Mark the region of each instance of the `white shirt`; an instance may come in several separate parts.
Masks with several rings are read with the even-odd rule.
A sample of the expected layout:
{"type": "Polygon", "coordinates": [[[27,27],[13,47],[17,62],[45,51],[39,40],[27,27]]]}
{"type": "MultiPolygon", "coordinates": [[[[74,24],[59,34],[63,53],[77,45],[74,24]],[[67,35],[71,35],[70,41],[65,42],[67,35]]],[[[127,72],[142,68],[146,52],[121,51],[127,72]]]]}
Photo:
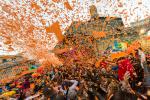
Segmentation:
{"type": "Polygon", "coordinates": [[[146,61],[146,57],[143,51],[139,50],[138,49],[139,53],[140,57],[141,57],[141,61],[142,63],[146,61]]]}
{"type": "Polygon", "coordinates": [[[40,94],[36,94],[32,96],[26,98],[25,100],[32,100],[32,99],[37,97],[41,95],[40,94]]]}
{"type": "Polygon", "coordinates": [[[69,90],[74,89],[76,89],[77,84],[78,86],[78,81],[74,80],[70,80],[71,84],[72,82],[73,84],[70,88],[69,86],[69,90]]]}
{"type": "Polygon", "coordinates": [[[139,50],[138,51],[139,56],[140,54],[141,64],[142,68],[144,68],[143,62],[147,61],[146,60],[146,57],[143,51],[139,50]]]}

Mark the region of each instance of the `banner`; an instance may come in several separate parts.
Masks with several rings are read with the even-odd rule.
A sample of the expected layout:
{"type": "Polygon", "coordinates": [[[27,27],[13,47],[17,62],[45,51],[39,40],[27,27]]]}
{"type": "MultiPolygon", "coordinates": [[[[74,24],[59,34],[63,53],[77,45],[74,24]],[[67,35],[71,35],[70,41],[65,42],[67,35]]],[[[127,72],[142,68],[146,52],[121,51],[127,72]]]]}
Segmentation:
{"type": "Polygon", "coordinates": [[[116,39],[114,42],[113,52],[121,51],[125,51],[127,48],[127,43],[122,42],[118,42],[116,39]]]}

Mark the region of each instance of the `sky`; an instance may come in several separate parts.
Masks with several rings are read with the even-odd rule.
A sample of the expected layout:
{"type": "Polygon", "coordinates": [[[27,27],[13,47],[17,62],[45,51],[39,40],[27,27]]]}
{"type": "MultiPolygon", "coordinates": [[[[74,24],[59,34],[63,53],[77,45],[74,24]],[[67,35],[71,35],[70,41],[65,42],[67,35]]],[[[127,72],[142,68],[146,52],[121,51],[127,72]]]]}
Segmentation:
{"type": "MultiPolygon", "coordinates": [[[[21,14],[27,18],[26,16],[30,16],[31,13],[35,13],[35,10],[31,10],[29,6],[32,2],[36,2],[39,7],[40,5],[41,9],[47,9],[47,11],[38,13],[36,16],[37,17],[32,17],[31,20],[34,26],[40,27],[44,27],[43,26],[39,19],[42,17],[45,21],[45,26],[49,26],[55,22],[57,21],[60,23],[60,27],[63,33],[64,33],[66,28],[74,21],[86,21],[90,19],[89,6],[94,4],[97,8],[97,9],[99,16],[114,16],[121,17],[123,20],[125,26],[128,27],[129,27],[131,22],[136,22],[137,20],[141,20],[145,18],[150,17],[150,0],[68,0],[69,1],[68,2],[73,9],[71,10],[69,10],[65,7],[64,2],[66,2],[67,0],[58,0],[59,2],[53,2],[57,0],[2,0],[0,6],[0,12],[2,12],[2,7],[4,4],[9,5],[11,5],[15,10],[17,7],[18,11],[22,11],[22,9],[26,9],[26,12],[24,13],[21,12],[17,14],[18,18],[19,18],[21,14]],[[44,4],[40,2],[42,1],[43,2],[48,1],[48,5],[42,5],[44,4]]],[[[6,46],[0,39],[0,55],[8,55],[17,54],[21,48],[17,49],[14,51],[8,52],[7,50],[8,46],[6,46]]],[[[55,39],[52,47],[53,48],[57,42],[55,39]]],[[[40,37],[40,35],[38,35],[38,31],[33,33],[36,34],[37,37],[40,37]]],[[[6,14],[8,17],[12,15],[8,15],[5,13],[2,13],[3,15],[6,14]]],[[[44,33],[45,31],[43,30],[42,32],[44,33]]],[[[1,40],[1,36],[0,38],[1,40]]]]}

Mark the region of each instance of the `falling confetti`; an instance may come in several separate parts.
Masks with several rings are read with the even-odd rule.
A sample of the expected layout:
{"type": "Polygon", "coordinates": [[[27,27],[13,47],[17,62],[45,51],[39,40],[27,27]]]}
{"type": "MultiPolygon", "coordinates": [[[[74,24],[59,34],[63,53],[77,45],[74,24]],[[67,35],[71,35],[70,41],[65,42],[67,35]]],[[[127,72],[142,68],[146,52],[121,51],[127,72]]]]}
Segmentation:
{"type": "Polygon", "coordinates": [[[58,22],[57,22],[55,23],[54,23],[49,27],[46,28],[46,32],[49,33],[55,33],[58,40],[58,41],[62,41],[63,40],[63,36],[58,22]]]}
{"type": "Polygon", "coordinates": [[[70,10],[73,10],[68,1],[64,2],[65,7],[70,10]]]}
{"type": "Polygon", "coordinates": [[[105,32],[101,32],[93,31],[93,37],[96,38],[101,38],[106,37],[106,36],[105,32]]]}
{"type": "MultiPolygon", "coordinates": [[[[115,16],[123,18],[124,23],[126,26],[130,26],[130,22],[132,22],[143,19],[149,16],[150,16],[149,8],[150,2],[149,0],[138,0],[138,2],[130,0],[126,1],[119,2],[119,1],[114,2],[114,0],[99,0],[95,1],[91,0],[85,0],[77,1],[73,0],[70,2],[69,0],[65,1],[59,0],[41,0],[37,1],[33,0],[32,2],[29,0],[1,0],[0,3],[0,38],[2,38],[0,42],[2,42],[3,43],[2,48],[5,48],[10,46],[10,44],[13,49],[12,50],[8,52],[14,51],[19,52],[23,52],[23,55],[27,57],[37,59],[37,60],[44,59],[46,59],[42,61],[49,62],[53,60],[49,61],[46,60],[51,56],[57,60],[54,55],[49,52],[49,51],[53,49],[57,43],[59,41],[63,40],[63,34],[67,28],[71,25],[72,22],[77,21],[88,21],[90,18],[89,10],[89,6],[93,4],[97,6],[97,9],[99,13],[99,16],[115,16]],[[41,51],[45,51],[43,52],[40,54],[41,51]],[[141,16],[142,17],[137,17],[137,16],[141,16]]],[[[105,36],[105,31],[102,31],[100,38],[105,36]]],[[[105,30],[105,24],[103,24],[104,26],[103,30],[105,30]]],[[[80,24],[76,26],[77,28],[80,24]]]]}

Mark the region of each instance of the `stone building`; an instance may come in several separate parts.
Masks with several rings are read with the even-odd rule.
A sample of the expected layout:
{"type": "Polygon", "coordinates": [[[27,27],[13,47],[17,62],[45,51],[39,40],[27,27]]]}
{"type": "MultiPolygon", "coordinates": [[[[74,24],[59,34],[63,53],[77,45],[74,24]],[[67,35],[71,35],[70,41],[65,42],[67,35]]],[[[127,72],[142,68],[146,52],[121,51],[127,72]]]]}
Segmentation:
{"type": "Polygon", "coordinates": [[[117,39],[119,41],[125,41],[129,39],[129,37],[131,38],[135,36],[138,36],[137,32],[135,32],[135,30],[131,28],[125,28],[123,22],[121,18],[113,17],[110,16],[106,17],[99,17],[98,13],[97,15],[97,10],[95,6],[91,6],[90,13],[91,11],[91,18],[89,21],[83,22],[73,22],[65,33],[64,36],[64,40],[56,45],[55,49],[59,49],[70,48],[67,52],[60,54],[58,54],[59,57],[65,59],[66,63],[68,61],[72,61],[72,63],[78,60],[79,61],[84,62],[84,63],[89,61],[89,63],[94,63],[101,55],[100,56],[100,51],[103,51],[107,49],[108,47],[113,45],[113,41],[117,39]],[[96,36],[94,35],[96,32],[96,36]]]}

